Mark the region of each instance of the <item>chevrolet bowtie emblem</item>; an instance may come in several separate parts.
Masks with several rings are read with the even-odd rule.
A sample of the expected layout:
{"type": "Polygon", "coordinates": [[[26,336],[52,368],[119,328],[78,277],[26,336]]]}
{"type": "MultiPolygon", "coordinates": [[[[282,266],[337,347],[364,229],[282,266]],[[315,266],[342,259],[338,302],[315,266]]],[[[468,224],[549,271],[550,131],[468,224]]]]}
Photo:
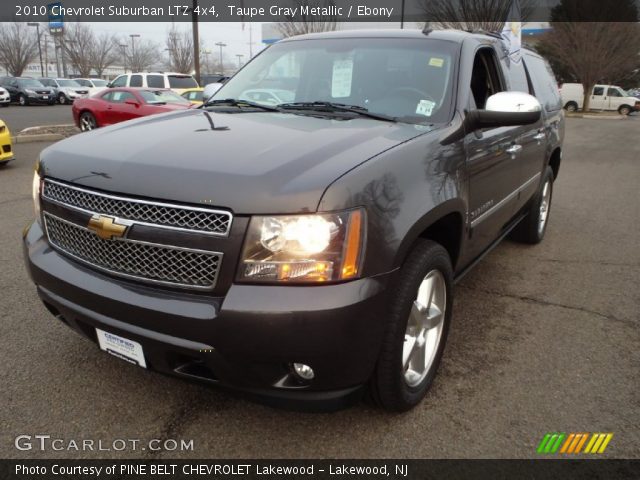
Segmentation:
{"type": "Polygon", "coordinates": [[[89,221],[88,229],[93,232],[99,237],[106,240],[112,240],[115,238],[120,238],[124,236],[128,227],[127,225],[123,225],[116,223],[116,219],[111,217],[94,214],[89,221]]]}

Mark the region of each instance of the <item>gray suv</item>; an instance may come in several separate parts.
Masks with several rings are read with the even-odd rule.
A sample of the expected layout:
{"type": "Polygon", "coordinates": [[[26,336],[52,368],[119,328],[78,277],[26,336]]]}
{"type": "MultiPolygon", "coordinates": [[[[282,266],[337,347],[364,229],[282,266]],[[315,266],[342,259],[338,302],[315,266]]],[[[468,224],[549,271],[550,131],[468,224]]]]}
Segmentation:
{"type": "Polygon", "coordinates": [[[117,357],[138,366],[214,385],[230,387],[288,404],[336,407],[366,392],[383,408],[402,412],[418,404],[434,381],[451,324],[454,284],[506,236],[532,245],[542,241],[548,225],[554,182],[560,170],[565,122],[556,82],[546,62],[533,51],[523,50],[521,59],[509,59],[499,37],[455,31],[336,31],[290,38],[271,45],[248,63],[200,108],[143,118],[69,138],[42,151],[33,182],[37,219],[24,233],[25,260],[40,297],[53,316],[117,357]],[[273,92],[268,101],[260,101],[256,92],[273,92]]]}
{"type": "Polygon", "coordinates": [[[89,93],[89,89],[80,85],[80,84],[71,79],[57,78],[39,78],[40,82],[44,85],[50,87],[54,90],[56,100],[61,104],[73,103],[76,98],[82,98],[87,97],[89,93]]]}

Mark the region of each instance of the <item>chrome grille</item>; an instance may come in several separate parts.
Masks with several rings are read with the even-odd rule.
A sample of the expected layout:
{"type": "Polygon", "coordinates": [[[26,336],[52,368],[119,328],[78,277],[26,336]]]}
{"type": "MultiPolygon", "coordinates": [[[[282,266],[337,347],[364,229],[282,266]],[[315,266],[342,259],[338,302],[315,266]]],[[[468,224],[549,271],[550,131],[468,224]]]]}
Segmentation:
{"type": "Polygon", "coordinates": [[[232,216],[229,212],[196,207],[183,206],[115,196],[84,189],[48,179],[45,179],[42,197],[63,205],[94,213],[111,215],[143,224],[166,228],[183,230],[214,235],[227,235],[231,226],[232,216]]]}
{"type": "Polygon", "coordinates": [[[84,263],[116,275],[164,285],[208,290],[214,288],[222,257],[221,253],[175,247],[129,240],[104,240],[85,228],[45,212],[44,216],[46,229],[50,245],[84,263]]]}

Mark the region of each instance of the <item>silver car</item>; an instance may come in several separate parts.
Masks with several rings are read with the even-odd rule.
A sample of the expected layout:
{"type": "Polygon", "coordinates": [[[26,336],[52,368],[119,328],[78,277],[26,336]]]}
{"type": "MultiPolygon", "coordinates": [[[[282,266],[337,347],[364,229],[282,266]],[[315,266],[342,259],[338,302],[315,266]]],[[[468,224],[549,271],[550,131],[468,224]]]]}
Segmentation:
{"type": "Polygon", "coordinates": [[[89,93],[89,89],[82,86],[74,80],[61,78],[39,78],[40,82],[44,85],[54,89],[57,101],[62,104],[72,103],[77,98],[82,98],[87,97],[89,93]]]}
{"type": "Polygon", "coordinates": [[[11,101],[9,93],[5,88],[0,87],[0,106],[4,107],[8,107],[11,101]]]}

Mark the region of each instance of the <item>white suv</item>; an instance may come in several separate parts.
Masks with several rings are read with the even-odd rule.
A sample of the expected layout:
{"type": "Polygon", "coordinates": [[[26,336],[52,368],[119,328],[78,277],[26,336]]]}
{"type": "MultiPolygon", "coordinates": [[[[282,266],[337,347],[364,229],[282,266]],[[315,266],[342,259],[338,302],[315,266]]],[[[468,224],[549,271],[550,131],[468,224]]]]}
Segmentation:
{"type": "Polygon", "coordinates": [[[148,73],[129,73],[118,76],[109,84],[109,87],[136,87],[170,89],[180,94],[188,89],[200,87],[192,75],[170,72],[150,72],[148,73]]]}

